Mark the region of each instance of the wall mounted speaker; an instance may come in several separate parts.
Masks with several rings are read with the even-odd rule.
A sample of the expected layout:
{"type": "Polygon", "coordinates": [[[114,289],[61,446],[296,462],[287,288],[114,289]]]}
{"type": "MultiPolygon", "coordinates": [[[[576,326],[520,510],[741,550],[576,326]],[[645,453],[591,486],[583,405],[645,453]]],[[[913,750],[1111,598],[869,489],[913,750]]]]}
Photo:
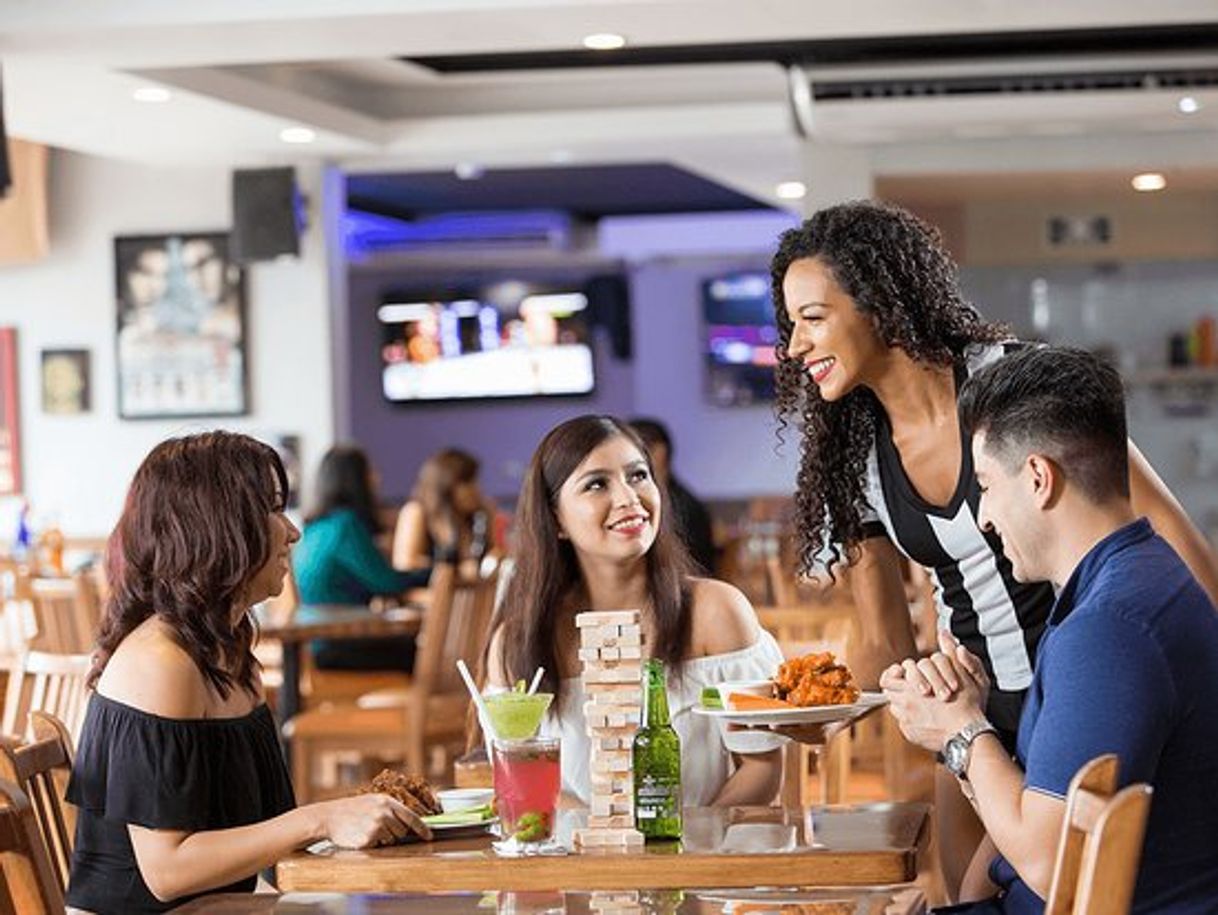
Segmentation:
{"type": "Polygon", "coordinates": [[[285,254],[299,255],[301,222],[300,215],[301,203],[295,180],[294,168],[234,170],[232,184],[232,207],[233,217],[232,256],[240,263],[270,260],[285,254]]]}
{"type": "Polygon", "coordinates": [[[12,183],[9,159],[8,143],[4,121],[3,82],[2,72],[0,72],[0,197],[5,196],[12,183]]]}
{"type": "Polygon", "coordinates": [[[607,274],[592,277],[586,284],[585,289],[593,323],[608,330],[613,354],[617,360],[631,361],[633,352],[629,285],[626,277],[619,274],[607,274]]]}

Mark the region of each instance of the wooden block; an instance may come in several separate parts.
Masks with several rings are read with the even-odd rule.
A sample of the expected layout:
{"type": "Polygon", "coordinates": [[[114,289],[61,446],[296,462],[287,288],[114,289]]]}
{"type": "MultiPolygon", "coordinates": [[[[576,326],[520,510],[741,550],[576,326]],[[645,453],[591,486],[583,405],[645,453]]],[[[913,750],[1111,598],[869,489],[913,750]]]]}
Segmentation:
{"type": "Polygon", "coordinates": [[[606,845],[643,845],[645,840],[641,832],[633,828],[618,828],[599,831],[606,836],[606,845]]]}
{"type": "Polygon", "coordinates": [[[641,630],[629,630],[621,632],[616,641],[616,647],[637,647],[642,646],[645,642],[641,630]]]}
{"type": "Polygon", "coordinates": [[[644,836],[634,828],[620,828],[600,829],[584,828],[575,830],[573,834],[573,843],[576,849],[611,849],[630,850],[641,849],[644,844],[644,836]]]}
{"type": "Polygon", "coordinates": [[[610,752],[602,755],[593,754],[591,761],[591,771],[605,773],[623,773],[632,771],[632,760],[630,754],[618,754],[610,752]]]}
{"type": "Polygon", "coordinates": [[[633,796],[633,784],[632,773],[592,772],[589,777],[593,793],[614,794],[624,794],[633,796]]]}
{"type": "Polygon", "coordinates": [[[589,814],[587,818],[588,829],[615,829],[632,828],[634,824],[634,818],[632,813],[623,814],[619,813],[610,815],[589,814]]]}
{"type": "Polygon", "coordinates": [[[600,659],[607,661],[617,661],[620,657],[620,649],[616,647],[604,647],[598,650],[600,659]]]}
{"type": "Polygon", "coordinates": [[[619,683],[583,683],[588,702],[594,702],[600,705],[610,705],[626,707],[641,706],[641,690],[636,687],[625,686],[619,683]]]}
{"type": "Polygon", "coordinates": [[[578,650],[578,658],[586,664],[596,662],[600,660],[603,652],[610,651],[614,653],[612,660],[619,660],[619,648],[607,649],[596,647],[583,647],[578,650]]]}
{"type": "Polygon", "coordinates": [[[640,645],[628,646],[622,646],[616,649],[618,653],[618,657],[623,660],[630,660],[641,659],[642,655],[642,650],[640,645]]]}
{"type": "MultiPolygon", "coordinates": [[[[637,720],[641,719],[641,709],[638,703],[625,703],[605,702],[593,700],[585,702],[582,707],[585,717],[590,720],[593,716],[602,717],[611,715],[632,716],[637,720]]],[[[625,723],[614,725],[618,728],[625,728],[625,723]]]]}
{"type": "Polygon", "coordinates": [[[632,751],[633,744],[634,729],[624,729],[622,736],[611,735],[607,737],[602,731],[592,735],[593,749],[605,751],[622,750],[632,751]]]}
{"type": "Polygon", "coordinates": [[[613,905],[639,901],[639,891],[633,890],[625,891],[597,891],[590,894],[589,899],[589,907],[596,907],[602,905],[613,905]]]}
{"type": "Polygon", "coordinates": [[[584,684],[640,684],[642,677],[641,661],[619,661],[585,667],[582,674],[584,684]]]}
{"type": "Polygon", "coordinates": [[[578,628],[584,628],[590,626],[617,625],[636,625],[640,623],[641,615],[639,610],[619,610],[615,611],[586,611],[576,615],[576,624],[578,628]]]}

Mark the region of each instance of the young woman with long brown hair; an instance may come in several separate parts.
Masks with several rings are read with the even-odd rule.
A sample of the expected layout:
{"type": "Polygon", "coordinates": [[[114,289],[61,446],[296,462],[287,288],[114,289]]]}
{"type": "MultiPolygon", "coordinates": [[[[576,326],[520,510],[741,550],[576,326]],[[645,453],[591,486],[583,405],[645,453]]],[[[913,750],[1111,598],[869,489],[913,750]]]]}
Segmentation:
{"type": "Polygon", "coordinates": [[[544,688],[557,694],[541,733],[562,738],[563,790],[586,802],[589,794],[588,741],[584,724],[575,614],[586,610],[641,609],[647,654],[668,664],[671,719],[682,740],[682,785],[686,805],[770,803],[782,774],[774,735],[726,735],[709,719],[691,714],[704,686],[730,680],[753,680],[772,676],[783,659],[774,639],[760,628],[750,603],[738,590],[722,581],[693,577],[689,559],[671,528],[670,512],[655,482],[646,449],[631,428],[613,417],[588,415],[561,424],[544,437],[527,470],[516,515],[516,565],[497,616],[488,651],[488,686],[499,690],[545,666],[544,688]],[[732,753],[747,740],[763,752],[732,753]]]}
{"type": "Polygon", "coordinates": [[[134,476],[121,517],[108,545],[107,565],[111,586],[89,683],[93,691],[66,796],[80,809],[67,901],[72,908],[105,915],[165,911],[203,893],[252,891],[257,873],[294,850],[324,837],[344,846],[361,847],[428,830],[411,811],[385,795],[368,795],[297,808],[251,646],[257,634],[248,609],[280,591],[288,565],[288,550],[300,534],[283,513],[287,477],[274,449],[241,434],[213,432],[166,441],[153,449],[134,476]]]}

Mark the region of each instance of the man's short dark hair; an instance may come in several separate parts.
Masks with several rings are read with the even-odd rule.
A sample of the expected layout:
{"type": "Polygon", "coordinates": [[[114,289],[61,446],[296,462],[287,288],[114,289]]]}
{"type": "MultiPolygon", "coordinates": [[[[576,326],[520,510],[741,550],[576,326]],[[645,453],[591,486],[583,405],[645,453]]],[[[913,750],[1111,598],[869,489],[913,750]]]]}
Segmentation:
{"type": "Polygon", "coordinates": [[[1128,444],[1123,386],[1118,372],[1107,362],[1084,350],[1060,347],[1031,347],[1010,354],[975,374],[965,384],[958,399],[961,424],[965,434],[986,433],[986,450],[1011,466],[1019,463],[1032,451],[1049,456],[1092,502],[1103,503],[1117,496],[1129,498],[1128,444]]]}
{"type": "Polygon", "coordinates": [[[629,420],[629,424],[643,441],[650,451],[657,444],[664,446],[671,460],[673,452],[671,439],[667,429],[663,423],[657,419],[640,417],[629,420]]]}

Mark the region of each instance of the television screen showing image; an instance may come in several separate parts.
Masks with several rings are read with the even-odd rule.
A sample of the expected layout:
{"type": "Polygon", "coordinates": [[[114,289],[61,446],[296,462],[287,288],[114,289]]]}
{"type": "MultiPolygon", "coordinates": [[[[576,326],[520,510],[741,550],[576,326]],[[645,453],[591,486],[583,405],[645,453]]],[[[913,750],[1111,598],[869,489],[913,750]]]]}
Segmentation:
{"type": "Polygon", "coordinates": [[[387,295],[377,311],[382,333],[381,360],[383,394],[391,402],[406,402],[584,394],[592,393],[595,381],[587,295],[579,283],[559,284],[504,280],[472,288],[387,295]]]}
{"type": "Polygon", "coordinates": [[[707,396],[711,403],[723,406],[740,406],[773,400],[774,394],[775,345],[777,336],[768,274],[748,272],[712,278],[704,281],[702,301],[706,338],[707,396]]]}

